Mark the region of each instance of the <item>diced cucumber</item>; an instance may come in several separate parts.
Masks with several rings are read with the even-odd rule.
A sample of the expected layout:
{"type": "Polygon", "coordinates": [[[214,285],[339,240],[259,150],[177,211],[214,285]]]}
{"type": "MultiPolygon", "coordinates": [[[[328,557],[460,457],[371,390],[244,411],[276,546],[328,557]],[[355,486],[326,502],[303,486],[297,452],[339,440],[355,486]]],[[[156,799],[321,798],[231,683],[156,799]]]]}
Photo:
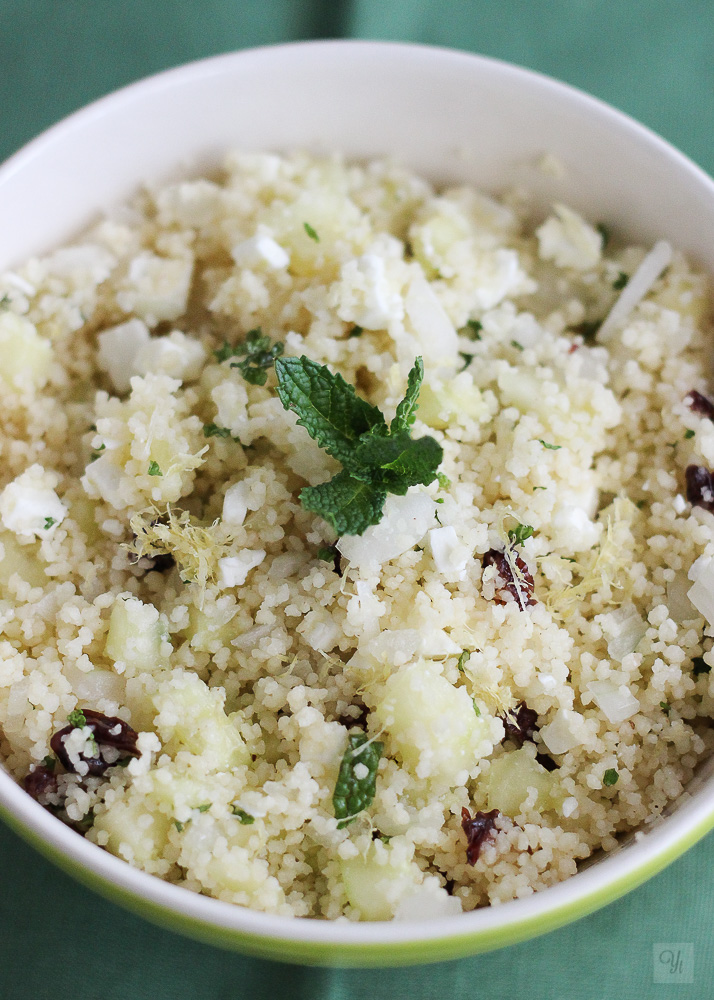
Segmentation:
{"type": "Polygon", "coordinates": [[[33,587],[43,587],[49,582],[44,569],[44,564],[39,557],[37,544],[20,545],[13,534],[4,531],[0,536],[0,586],[6,588],[12,575],[17,574],[33,587]]]}
{"type": "Polygon", "coordinates": [[[340,860],[342,878],[348,900],[364,920],[389,920],[393,916],[395,908],[403,896],[417,885],[420,873],[418,867],[412,862],[402,859],[396,860],[389,847],[375,843],[368,849],[366,856],[340,860]]]}
{"type": "Polygon", "coordinates": [[[52,344],[38,334],[34,325],[25,318],[10,311],[0,311],[0,353],[2,360],[0,367],[0,377],[11,386],[28,380],[38,387],[45,383],[52,357],[52,344]]]}
{"type": "Polygon", "coordinates": [[[439,664],[424,660],[401,666],[385,683],[383,697],[376,706],[376,715],[382,725],[389,733],[394,746],[407,768],[421,778],[432,779],[441,784],[452,785],[463,779],[464,771],[471,770],[480,757],[491,751],[490,720],[476,715],[472,699],[464,688],[455,686],[442,676],[439,664]]]}
{"type": "Polygon", "coordinates": [[[160,857],[166,844],[171,821],[170,817],[158,811],[148,810],[143,796],[137,796],[135,800],[130,796],[113,803],[107,811],[97,816],[93,825],[92,839],[96,839],[96,832],[105,831],[108,835],[107,848],[110,852],[131,862],[141,864],[160,857]]]}
{"type": "Polygon", "coordinates": [[[131,674],[138,672],[149,672],[166,665],[167,659],[164,645],[169,638],[165,619],[153,605],[145,604],[137,598],[126,596],[119,596],[113,605],[105,648],[105,652],[115,663],[118,669],[131,674]]]}
{"type": "Polygon", "coordinates": [[[535,806],[537,810],[542,811],[556,807],[560,801],[558,780],[553,772],[549,772],[537,762],[531,748],[524,747],[520,749],[509,752],[491,762],[488,774],[487,791],[489,809],[497,809],[502,813],[512,818],[519,814],[531,788],[535,789],[538,794],[535,806]]]}
{"type": "Polygon", "coordinates": [[[184,750],[201,757],[205,767],[226,770],[250,762],[250,754],[237,728],[233,717],[227,716],[224,710],[225,695],[221,688],[210,688],[196,675],[187,671],[174,671],[171,677],[162,683],[153,699],[157,712],[155,724],[164,745],[164,751],[171,754],[184,750]]]}

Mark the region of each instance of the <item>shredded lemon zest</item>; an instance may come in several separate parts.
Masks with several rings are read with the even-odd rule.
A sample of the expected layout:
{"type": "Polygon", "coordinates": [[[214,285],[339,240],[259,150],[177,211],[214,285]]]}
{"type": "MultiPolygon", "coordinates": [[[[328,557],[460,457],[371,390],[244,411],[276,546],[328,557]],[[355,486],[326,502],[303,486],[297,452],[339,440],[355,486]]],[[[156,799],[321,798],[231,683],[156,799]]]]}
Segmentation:
{"type": "MultiPolygon", "coordinates": [[[[618,537],[617,528],[621,525],[630,523],[637,507],[626,497],[618,497],[612,503],[612,512],[606,515],[605,537],[601,542],[594,559],[586,566],[578,562],[573,565],[573,571],[582,576],[579,583],[569,585],[547,596],[546,603],[548,610],[564,619],[571,617],[575,610],[575,605],[585,597],[601,589],[611,589],[622,590],[621,576],[623,569],[631,562],[631,554],[618,537]]],[[[610,599],[607,603],[614,604],[619,602],[610,599]]]]}
{"type": "Polygon", "coordinates": [[[216,521],[208,527],[193,524],[187,510],[177,514],[167,505],[165,512],[154,506],[133,516],[129,523],[136,538],[125,547],[139,558],[171,553],[178,565],[181,577],[188,582],[197,584],[203,595],[207,586],[216,581],[219,559],[226,555],[230,539],[216,537],[216,530],[220,522],[216,521]]]}

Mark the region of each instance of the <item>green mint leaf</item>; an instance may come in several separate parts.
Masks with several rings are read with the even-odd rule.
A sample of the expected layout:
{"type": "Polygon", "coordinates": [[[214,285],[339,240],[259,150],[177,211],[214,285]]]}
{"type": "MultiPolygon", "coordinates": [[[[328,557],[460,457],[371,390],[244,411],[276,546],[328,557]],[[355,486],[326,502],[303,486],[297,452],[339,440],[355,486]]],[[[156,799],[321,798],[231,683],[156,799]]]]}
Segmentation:
{"type": "Polygon", "coordinates": [[[547,442],[542,439],[538,439],[541,444],[548,450],[560,450],[563,446],[551,444],[547,442]]]}
{"type": "Polygon", "coordinates": [[[348,339],[354,338],[361,337],[364,331],[362,326],[355,325],[352,329],[348,335],[348,339]]]}
{"type": "Polygon", "coordinates": [[[304,356],[300,358],[289,357],[276,360],[275,368],[278,381],[277,392],[284,407],[298,414],[298,422],[321,447],[345,465],[349,462],[356,442],[365,433],[387,434],[387,428],[381,411],[358,396],[353,388],[338,374],[332,373],[327,366],[318,364],[304,356]]]}
{"type": "Polygon", "coordinates": [[[343,470],[326,483],[313,487],[305,487],[300,494],[300,500],[305,509],[321,516],[330,524],[338,535],[347,534],[362,534],[370,525],[378,523],[381,518],[387,492],[371,484],[353,478],[348,472],[343,470]]]}
{"type": "Polygon", "coordinates": [[[509,530],[508,537],[512,544],[521,544],[528,538],[534,534],[534,528],[529,525],[518,523],[517,528],[509,530]]]}
{"type": "Polygon", "coordinates": [[[183,831],[185,824],[177,820],[174,820],[174,824],[176,828],[179,833],[183,831]]]}
{"type": "Polygon", "coordinates": [[[412,440],[407,430],[385,437],[365,437],[355,448],[349,463],[344,463],[354,478],[384,486],[390,492],[403,496],[412,485],[429,485],[436,477],[438,467],[443,458],[443,449],[431,436],[412,440]]]}
{"type": "Polygon", "coordinates": [[[214,423],[210,423],[203,426],[204,438],[218,437],[223,438],[230,438],[231,436],[230,428],[221,427],[214,423]]]}
{"type": "Polygon", "coordinates": [[[625,272],[619,271],[618,278],[614,281],[612,286],[614,290],[621,290],[625,288],[629,281],[629,276],[625,272]]]}
{"type": "Polygon", "coordinates": [[[520,351],[524,351],[524,348],[522,344],[515,340],[511,340],[511,346],[520,351]]]}
{"type": "Polygon", "coordinates": [[[615,785],[619,779],[619,774],[617,770],[613,769],[608,769],[604,772],[603,779],[603,784],[608,787],[615,785]]]}
{"type": "Polygon", "coordinates": [[[436,477],[440,488],[443,489],[448,489],[451,485],[451,480],[443,473],[439,472],[436,477]]]}
{"type": "Polygon", "coordinates": [[[211,803],[206,803],[196,807],[197,809],[200,813],[204,813],[208,811],[211,807],[211,803]]]}
{"type": "Polygon", "coordinates": [[[45,518],[44,525],[44,530],[48,530],[57,523],[56,519],[49,516],[45,518]]]}
{"type": "Polygon", "coordinates": [[[458,371],[463,371],[467,369],[473,360],[475,356],[474,354],[458,351],[459,355],[464,361],[463,367],[458,371]]]}
{"type": "Polygon", "coordinates": [[[684,437],[687,440],[692,439],[695,435],[695,431],[691,429],[687,429],[685,432],[684,437]]]}
{"type": "Polygon", "coordinates": [[[85,715],[81,709],[75,709],[68,715],[67,720],[70,725],[76,728],[84,728],[87,724],[85,715]]]}
{"type": "Polygon", "coordinates": [[[671,705],[666,701],[660,701],[659,705],[665,715],[669,715],[671,709],[671,705]]]}
{"type": "Polygon", "coordinates": [[[255,822],[255,818],[253,816],[234,804],[231,808],[233,816],[237,817],[242,825],[251,825],[255,822]]]}
{"type": "Polygon", "coordinates": [[[364,732],[348,736],[348,747],[343,757],[333,796],[333,805],[335,817],[339,820],[337,829],[342,829],[351,823],[355,817],[372,803],[376,790],[377,771],[384,747],[383,743],[375,741],[369,742],[364,732]]]}
{"type": "Polygon", "coordinates": [[[163,474],[157,462],[152,460],[149,464],[148,469],[148,476],[162,476],[163,474]]]}
{"type": "Polygon", "coordinates": [[[316,231],[308,222],[303,222],[304,229],[309,238],[316,242],[320,242],[320,239],[316,231]]]}
{"type": "Polygon", "coordinates": [[[413,424],[416,418],[416,411],[418,407],[418,396],[424,376],[424,366],[422,357],[418,357],[408,375],[407,388],[404,399],[398,404],[395,416],[390,427],[390,433],[408,430],[413,424]]]}

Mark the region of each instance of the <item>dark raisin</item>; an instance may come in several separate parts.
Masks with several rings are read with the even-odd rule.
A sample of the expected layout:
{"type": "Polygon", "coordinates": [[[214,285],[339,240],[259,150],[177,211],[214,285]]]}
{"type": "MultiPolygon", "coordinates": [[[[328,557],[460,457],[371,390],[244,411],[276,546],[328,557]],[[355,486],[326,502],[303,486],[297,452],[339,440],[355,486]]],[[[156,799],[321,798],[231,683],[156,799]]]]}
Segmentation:
{"type": "Polygon", "coordinates": [[[44,805],[43,799],[57,792],[57,777],[52,769],[43,764],[35,766],[24,779],[23,786],[26,792],[31,795],[34,799],[44,805]]]}
{"type": "Polygon", "coordinates": [[[467,860],[469,865],[475,865],[479,857],[481,849],[485,841],[491,837],[496,825],[496,819],[502,814],[496,809],[486,812],[477,811],[472,818],[469,811],[465,806],[462,810],[461,824],[467,839],[467,860]]]}
{"type": "MultiPolygon", "coordinates": [[[[98,748],[98,756],[91,757],[80,754],[80,759],[86,763],[90,775],[101,775],[110,767],[115,766],[127,757],[140,757],[137,745],[138,734],[124,721],[116,717],[107,717],[101,713],[82,708],[81,713],[85,718],[87,727],[91,729],[98,748]],[[104,759],[102,747],[111,748],[120,752],[121,757],[110,762],[104,759]]],[[[67,736],[77,727],[71,724],[54,734],[50,742],[51,748],[67,771],[77,773],[65,749],[64,742],[67,736]]]]}
{"type": "Polygon", "coordinates": [[[714,513],[714,474],[706,467],[694,465],[689,465],[686,469],[685,475],[686,481],[686,495],[688,500],[692,505],[701,507],[714,513]]]}
{"type": "Polygon", "coordinates": [[[526,606],[534,606],[538,602],[533,598],[534,580],[525,562],[520,555],[513,553],[512,557],[518,572],[519,578],[516,582],[509,560],[504,553],[491,548],[483,557],[482,562],[484,569],[494,564],[498,573],[494,600],[500,604],[508,603],[508,594],[516,602],[521,610],[525,610],[526,606]]]}
{"type": "Polygon", "coordinates": [[[525,702],[520,702],[515,709],[498,716],[504,724],[505,732],[504,739],[511,739],[520,749],[526,741],[534,742],[533,736],[538,731],[537,714],[534,710],[528,708],[525,702]]]}
{"type": "Polygon", "coordinates": [[[540,753],[536,753],[536,760],[546,771],[551,772],[559,768],[559,765],[548,754],[540,753]]]}
{"type": "Polygon", "coordinates": [[[692,411],[701,415],[710,420],[714,421],[714,404],[707,397],[695,390],[691,390],[685,398],[685,402],[692,411]]]}

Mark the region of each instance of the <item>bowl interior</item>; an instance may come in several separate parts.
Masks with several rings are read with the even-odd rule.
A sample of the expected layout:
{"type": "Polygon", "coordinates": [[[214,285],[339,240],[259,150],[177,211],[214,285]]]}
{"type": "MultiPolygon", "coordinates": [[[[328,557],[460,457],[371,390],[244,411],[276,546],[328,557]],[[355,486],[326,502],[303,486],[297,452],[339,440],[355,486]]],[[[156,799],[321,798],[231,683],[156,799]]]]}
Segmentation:
{"type": "MultiPolygon", "coordinates": [[[[688,160],[644,128],[597,101],[552,80],[492,60],[444,50],[380,43],[326,42],[253,50],[192,64],[136,84],[81,111],[41,136],[0,168],[0,269],[71,238],[101,212],[131,196],[142,184],[216,168],[227,149],[338,152],[357,160],[388,156],[440,183],[469,182],[494,193],[517,184],[527,188],[538,211],[558,199],[646,244],[665,236],[709,271],[714,271],[714,183],[688,160]],[[542,169],[544,153],[556,158],[563,171],[542,169]]],[[[514,941],[573,919],[631,888],[676,856],[714,824],[714,810],[707,801],[709,768],[683,804],[648,835],[589,870],[534,897],[426,925],[345,925],[271,917],[200,897],[135,870],[76,836],[29,799],[0,768],[0,804],[13,824],[105,891],[112,885],[124,902],[143,900],[149,915],[172,914],[182,929],[214,941],[293,960],[373,963],[434,960],[514,941]]]]}

